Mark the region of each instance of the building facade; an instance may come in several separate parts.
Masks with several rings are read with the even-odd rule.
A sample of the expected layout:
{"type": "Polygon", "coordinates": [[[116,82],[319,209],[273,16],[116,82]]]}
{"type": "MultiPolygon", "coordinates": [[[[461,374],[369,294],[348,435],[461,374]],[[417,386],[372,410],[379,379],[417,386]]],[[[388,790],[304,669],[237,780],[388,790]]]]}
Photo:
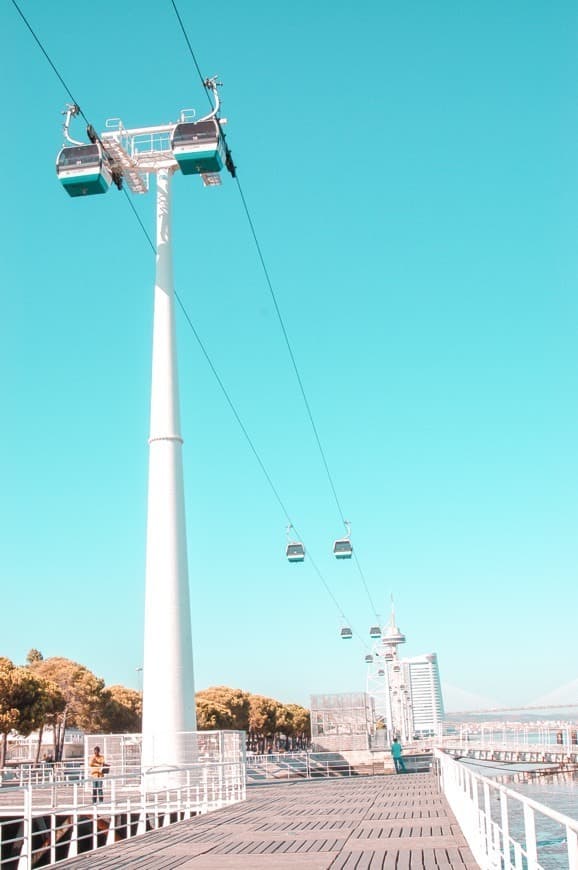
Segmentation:
{"type": "Polygon", "coordinates": [[[411,702],[413,735],[421,737],[434,736],[443,720],[444,714],[443,700],[437,656],[434,652],[412,658],[404,659],[403,664],[406,675],[406,682],[409,687],[411,702]]]}

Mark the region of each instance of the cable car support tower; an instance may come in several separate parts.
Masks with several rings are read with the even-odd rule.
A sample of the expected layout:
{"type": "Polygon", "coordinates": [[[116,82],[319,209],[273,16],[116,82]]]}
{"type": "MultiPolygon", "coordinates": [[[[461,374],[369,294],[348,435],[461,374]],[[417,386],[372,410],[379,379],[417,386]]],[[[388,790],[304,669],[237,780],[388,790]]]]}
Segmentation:
{"type": "Polygon", "coordinates": [[[108,120],[105,131],[99,136],[89,124],[86,132],[91,144],[83,144],[69,137],[70,120],[80,112],[76,106],[67,107],[64,131],[67,141],[57,158],[57,176],[71,197],[105,193],[113,181],[120,189],[124,181],[135,195],[148,192],[150,175],[156,175],[156,272],[154,298],[146,557],[143,679],[142,772],[176,767],[193,761],[195,748],[188,734],[196,729],[195,699],[186,534],[182,452],[176,346],[171,227],[171,178],[180,169],[184,175],[200,175],[206,187],[221,184],[219,172],[225,165],[234,177],[236,171],[221,128],[225,120],[218,117],[219,103],[216,78],[204,81],[215,102],[212,112],[196,121],[192,110],[182,110],[179,122],[126,130],[119,119],[108,120]]]}

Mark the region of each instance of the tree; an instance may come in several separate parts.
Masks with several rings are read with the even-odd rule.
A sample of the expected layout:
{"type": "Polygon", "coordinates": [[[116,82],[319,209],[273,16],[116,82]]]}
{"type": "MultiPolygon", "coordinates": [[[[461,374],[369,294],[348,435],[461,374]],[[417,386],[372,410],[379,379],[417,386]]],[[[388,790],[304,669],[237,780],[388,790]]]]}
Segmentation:
{"type": "Polygon", "coordinates": [[[278,701],[261,695],[250,695],[250,702],[249,727],[249,743],[252,750],[259,752],[264,752],[266,747],[277,731],[277,715],[280,710],[281,706],[278,701]]]}
{"type": "Polygon", "coordinates": [[[35,729],[42,728],[50,702],[51,687],[45,680],[35,675],[27,667],[17,667],[9,659],[4,658],[0,660],[0,732],[2,739],[0,754],[0,768],[5,766],[8,733],[15,731],[26,737],[35,729]]]}
{"type": "Polygon", "coordinates": [[[311,730],[310,711],[302,706],[295,704],[286,705],[292,716],[293,724],[293,736],[292,740],[294,747],[303,748],[309,745],[311,734],[311,730]]]}
{"type": "Polygon", "coordinates": [[[35,675],[43,677],[57,685],[64,700],[62,709],[54,712],[51,723],[54,729],[54,739],[55,761],[62,760],[65,733],[66,727],[75,726],[86,731],[98,731],[101,726],[103,707],[107,697],[103,695],[105,686],[104,681],[85,667],[71,660],[60,657],[52,657],[47,659],[33,662],[30,666],[35,675]]]}
{"type": "Polygon", "coordinates": [[[281,704],[278,710],[276,720],[277,733],[276,735],[277,749],[279,746],[280,736],[284,735],[284,748],[287,752],[290,749],[295,731],[293,712],[288,705],[281,704]]]}
{"type": "Polygon", "coordinates": [[[247,731],[249,719],[249,695],[244,691],[223,686],[211,687],[196,694],[197,724],[199,730],[216,730],[221,729],[242,730],[247,731]]]}
{"type": "Polygon", "coordinates": [[[103,730],[112,733],[135,733],[141,731],[142,723],[142,697],[141,692],[118,685],[106,688],[102,694],[103,704],[100,720],[103,730]]]}
{"type": "Polygon", "coordinates": [[[45,660],[42,654],[37,648],[33,648],[29,650],[29,651],[26,657],[26,661],[27,665],[31,665],[36,662],[45,660]]]}

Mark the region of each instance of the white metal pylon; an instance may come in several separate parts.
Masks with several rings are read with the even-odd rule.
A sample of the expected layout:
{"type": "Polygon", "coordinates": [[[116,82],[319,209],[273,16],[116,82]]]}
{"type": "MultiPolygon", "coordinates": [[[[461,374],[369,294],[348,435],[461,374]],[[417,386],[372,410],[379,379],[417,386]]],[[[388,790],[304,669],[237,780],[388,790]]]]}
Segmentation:
{"type": "Polygon", "coordinates": [[[156,280],[155,284],[149,458],[149,474],[143,679],[143,740],[142,759],[143,769],[177,766],[191,760],[183,732],[195,731],[196,723],[183,478],[176,346],[171,234],[170,181],[173,170],[162,168],[157,174],[156,280]]]}
{"type": "Polygon", "coordinates": [[[196,727],[196,719],[188,573],[176,343],[171,236],[170,182],[172,174],[180,168],[185,175],[200,175],[205,186],[220,184],[219,171],[225,166],[234,177],[235,168],[221,129],[226,119],[219,118],[218,79],[207,79],[204,86],[212,92],[214,104],[209,114],[197,120],[191,110],[182,110],[179,121],[155,126],[125,129],[120,118],[110,119],[100,137],[90,124],[86,132],[91,144],[85,145],[69,135],[70,120],[81,112],[76,104],[67,106],[64,132],[67,142],[57,158],[57,174],[71,197],[106,192],[112,181],[121,188],[123,180],[134,194],[148,193],[150,175],[157,176],[156,274],[154,305],[147,528],[144,654],[142,673],[143,687],[143,771],[173,768],[195,760],[195,739],[188,736],[196,727]]]}

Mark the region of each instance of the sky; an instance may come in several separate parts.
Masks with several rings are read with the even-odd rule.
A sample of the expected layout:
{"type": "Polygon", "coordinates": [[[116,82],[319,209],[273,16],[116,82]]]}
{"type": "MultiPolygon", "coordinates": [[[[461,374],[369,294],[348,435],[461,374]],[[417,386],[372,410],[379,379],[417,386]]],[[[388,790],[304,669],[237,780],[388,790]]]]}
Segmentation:
{"type": "MultiPolygon", "coordinates": [[[[576,682],[578,442],[578,279],[577,5],[569,0],[487,0],[483,3],[370,0],[192,3],[180,0],[179,10],[203,75],[219,74],[228,140],[335,486],[374,606],[385,623],[393,596],[407,656],[436,650],[448,707],[528,704],[576,682]]],[[[54,174],[67,95],[12,4],[1,5],[3,104],[2,306],[0,348],[3,420],[0,455],[0,653],[22,664],[31,647],[82,662],[108,683],[139,687],[142,652],[148,432],[154,257],[123,193],[72,200],[54,174]]],[[[224,684],[307,705],[310,694],[364,690],[372,608],[354,561],[335,561],[331,543],[344,532],[235,183],[228,175],[219,189],[204,189],[198,178],[179,175],[173,181],[174,273],[178,292],[279,494],[331,591],[330,596],[308,560],[298,566],[285,561],[285,518],[180,310],[177,319],[192,622],[196,688],[224,684]],[[350,643],[340,640],[342,619],[334,598],[357,634],[350,643]]],[[[101,5],[21,0],[21,8],[83,111],[99,131],[112,116],[133,127],[174,122],[183,107],[205,111],[206,99],[171,4],[120,0],[104,20],[101,5]]],[[[154,237],[154,181],[150,195],[131,198],[148,232],[154,237]]]]}

